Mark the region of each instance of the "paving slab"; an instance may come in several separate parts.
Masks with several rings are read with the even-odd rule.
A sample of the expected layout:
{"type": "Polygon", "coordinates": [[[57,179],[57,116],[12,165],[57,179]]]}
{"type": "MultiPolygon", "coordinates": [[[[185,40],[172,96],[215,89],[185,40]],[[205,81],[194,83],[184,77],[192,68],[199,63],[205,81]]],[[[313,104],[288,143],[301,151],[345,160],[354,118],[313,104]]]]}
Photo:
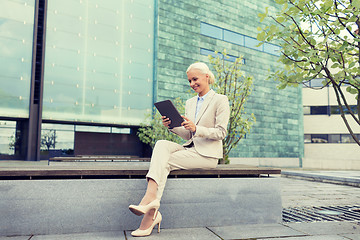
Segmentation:
{"type": "Polygon", "coordinates": [[[250,224],[246,225],[239,225],[219,227],[210,227],[208,228],[223,239],[248,239],[267,238],[265,237],[272,238],[286,237],[295,236],[302,236],[307,235],[299,231],[290,228],[281,224],[258,224],[256,225],[250,224]]]}
{"type": "MultiPolygon", "coordinates": [[[[150,236],[146,237],[146,239],[153,240],[168,240],[172,239],[181,240],[219,240],[220,238],[206,228],[194,228],[172,229],[161,229],[160,233],[157,232],[157,228],[156,226],[153,230],[152,234],[150,236]]],[[[135,239],[139,239],[139,238],[131,236],[131,231],[127,231],[126,234],[127,240],[135,239]]]]}
{"type": "Polygon", "coordinates": [[[116,231],[112,232],[99,232],[93,233],[73,234],[52,235],[40,235],[34,236],[30,239],[33,240],[126,240],[125,234],[124,231],[116,231]]]}
{"type": "Polygon", "coordinates": [[[341,236],[343,236],[347,238],[347,239],[356,240],[360,240],[360,234],[348,234],[344,235],[341,236]]]}
{"type": "MultiPolygon", "coordinates": [[[[295,237],[291,237],[281,238],[281,240],[348,240],[350,239],[342,236],[334,235],[321,235],[319,236],[313,236],[295,237]]],[[[261,239],[264,240],[279,240],[279,238],[267,238],[265,239],[261,239]]]]}
{"type": "Polygon", "coordinates": [[[307,235],[331,235],[356,234],[360,233],[360,227],[357,223],[347,222],[312,222],[310,223],[284,223],[284,225],[286,225],[295,230],[303,233],[307,235]]]}

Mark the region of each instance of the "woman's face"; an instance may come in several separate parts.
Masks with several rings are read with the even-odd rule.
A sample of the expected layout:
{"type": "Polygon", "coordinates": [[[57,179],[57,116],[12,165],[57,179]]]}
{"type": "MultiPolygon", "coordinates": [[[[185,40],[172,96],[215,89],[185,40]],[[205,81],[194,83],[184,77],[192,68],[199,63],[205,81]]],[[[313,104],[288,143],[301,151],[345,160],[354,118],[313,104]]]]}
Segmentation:
{"type": "Polygon", "coordinates": [[[190,69],[192,70],[188,71],[187,75],[190,86],[193,90],[199,94],[199,96],[203,96],[210,90],[209,81],[209,75],[207,74],[202,73],[202,71],[197,69],[190,69]]]}

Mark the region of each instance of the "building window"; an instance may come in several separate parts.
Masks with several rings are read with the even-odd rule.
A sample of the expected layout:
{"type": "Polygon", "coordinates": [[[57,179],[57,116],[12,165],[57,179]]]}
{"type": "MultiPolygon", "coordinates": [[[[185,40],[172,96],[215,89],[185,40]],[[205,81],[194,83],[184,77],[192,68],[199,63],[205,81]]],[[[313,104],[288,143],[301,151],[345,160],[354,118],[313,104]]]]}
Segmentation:
{"type": "Polygon", "coordinates": [[[355,143],[355,142],[351,135],[349,134],[342,134],[341,137],[341,143],[355,143]]]}
{"type": "Polygon", "coordinates": [[[328,134],[311,134],[311,142],[314,143],[328,143],[328,134]]]}
{"type": "MultiPolygon", "coordinates": [[[[203,55],[208,56],[210,55],[215,58],[218,57],[220,57],[220,59],[223,59],[224,57],[222,53],[215,53],[215,51],[213,51],[206,49],[201,48],[200,50],[200,54],[203,55]]],[[[226,61],[235,62],[235,61],[238,57],[231,55],[228,54],[226,59],[225,59],[226,61]]],[[[242,64],[245,64],[245,59],[242,59],[242,64]]]]}
{"type": "Polygon", "coordinates": [[[309,81],[303,85],[303,87],[307,88],[305,87],[319,88],[324,86],[323,81],[326,79],[324,78],[316,78],[318,79],[314,79],[309,81]]]}
{"type": "MultiPolygon", "coordinates": [[[[303,110],[304,115],[334,115],[341,114],[340,109],[338,106],[305,106],[304,105],[303,110]]],[[[355,105],[350,105],[350,108],[353,113],[356,114],[358,113],[357,106],[355,105]]],[[[348,110],[344,105],[343,110],[345,114],[349,114],[349,112],[348,110]]]]}
{"type": "Polygon", "coordinates": [[[312,106],[310,109],[311,115],[324,115],[328,114],[328,107],[326,106],[312,106]]]}
{"type": "Polygon", "coordinates": [[[328,141],[329,139],[329,143],[341,143],[341,135],[339,134],[329,134],[328,141]]]}
{"type": "Polygon", "coordinates": [[[204,23],[201,23],[200,28],[201,34],[218,39],[224,40],[223,39],[223,29],[220,28],[213,25],[208,24],[204,23]]]}
{"type": "Polygon", "coordinates": [[[51,120],[87,122],[128,125],[140,125],[143,121],[145,114],[151,111],[153,100],[154,22],[154,0],[90,1],[81,1],[63,0],[63,1],[48,1],[44,79],[43,112],[43,119],[51,120]]]}
{"type": "MultiPolygon", "coordinates": [[[[343,144],[350,143],[356,143],[355,141],[350,134],[304,134],[304,143],[345,143],[343,144]]],[[[358,138],[356,139],[360,139],[360,134],[355,134],[355,136],[358,138]]]]}
{"type": "Polygon", "coordinates": [[[309,106],[303,106],[303,114],[306,115],[310,115],[311,113],[311,107],[309,106]]]}
{"type": "Polygon", "coordinates": [[[255,38],[232,31],[213,25],[207,23],[201,22],[200,25],[200,32],[202,35],[225,41],[231,43],[253,49],[273,55],[280,56],[281,47],[277,45],[269,43],[265,43],[257,48],[257,46],[260,42],[255,38]]]}
{"type": "Polygon", "coordinates": [[[229,42],[232,43],[243,46],[245,45],[244,40],[245,39],[244,35],[239,34],[232,31],[226,30],[224,30],[224,40],[229,42]]]}

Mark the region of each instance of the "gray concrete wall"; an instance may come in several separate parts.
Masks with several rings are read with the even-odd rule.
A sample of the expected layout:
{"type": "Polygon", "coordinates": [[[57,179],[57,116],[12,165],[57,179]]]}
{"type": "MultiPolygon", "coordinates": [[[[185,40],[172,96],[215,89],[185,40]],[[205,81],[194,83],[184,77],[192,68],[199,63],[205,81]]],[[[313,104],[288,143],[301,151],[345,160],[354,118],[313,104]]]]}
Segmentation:
{"type": "MultiPolygon", "coordinates": [[[[131,213],[128,209],[128,204],[137,204],[141,199],[146,187],[146,181],[142,179],[107,179],[105,180],[38,180],[0,181],[0,236],[40,234],[81,233],[85,232],[130,230],[135,229],[139,226],[141,218],[131,213]]],[[[278,178],[230,178],[210,179],[202,178],[192,179],[169,179],[162,201],[160,210],[163,216],[162,228],[171,228],[213,226],[220,226],[244,223],[274,223],[281,222],[281,207],[280,184],[278,178]]]]}

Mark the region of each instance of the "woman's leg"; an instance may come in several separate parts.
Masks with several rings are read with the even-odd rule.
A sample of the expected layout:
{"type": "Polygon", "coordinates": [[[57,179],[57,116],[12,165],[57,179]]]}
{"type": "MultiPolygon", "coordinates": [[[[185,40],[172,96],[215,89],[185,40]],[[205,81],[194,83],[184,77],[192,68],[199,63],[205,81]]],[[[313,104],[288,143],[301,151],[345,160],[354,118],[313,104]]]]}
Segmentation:
{"type": "MultiPolygon", "coordinates": [[[[148,187],[149,191],[153,190],[153,185],[150,186],[149,184],[152,184],[151,180],[157,184],[157,194],[156,198],[161,199],[161,193],[159,196],[159,189],[163,189],[165,185],[167,177],[170,171],[169,160],[174,153],[181,151],[185,151],[185,148],[181,145],[170,141],[164,140],[159,140],[155,145],[151,159],[150,167],[146,177],[148,181],[148,187]]],[[[151,199],[154,200],[155,198],[151,199]]]]}
{"type": "Polygon", "coordinates": [[[146,192],[139,205],[146,205],[152,201],[156,199],[157,193],[158,185],[153,179],[149,178],[148,179],[148,183],[146,192]]]}
{"type": "MultiPolygon", "coordinates": [[[[163,140],[159,140],[155,145],[151,159],[150,167],[147,176],[148,183],[146,192],[143,198],[140,203],[140,205],[145,205],[149,203],[157,198],[158,194],[159,185],[165,184],[163,180],[164,176],[166,179],[168,174],[169,169],[168,162],[170,157],[172,153],[179,151],[184,150],[184,147],[176,143],[169,141],[163,140]]],[[[154,208],[144,215],[139,229],[144,230],[150,227],[153,222],[153,217],[155,212],[154,208]]]]}
{"type": "MultiPolygon", "coordinates": [[[[214,158],[210,158],[199,155],[194,148],[182,148],[182,149],[175,151],[168,156],[168,161],[161,164],[155,164],[161,166],[162,166],[162,173],[157,175],[161,175],[161,178],[156,181],[158,181],[157,192],[157,198],[160,200],[163,194],[163,193],[167,179],[168,174],[172,171],[178,169],[206,168],[216,168],[218,159],[214,158]]],[[[145,214],[141,223],[140,228],[142,230],[149,228],[153,222],[154,210],[152,210],[145,214]]],[[[152,174],[156,172],[151,166],[149,172],[147,176],[150,182],[152,180],[150,176],[157,176],[152,174]]]]}

